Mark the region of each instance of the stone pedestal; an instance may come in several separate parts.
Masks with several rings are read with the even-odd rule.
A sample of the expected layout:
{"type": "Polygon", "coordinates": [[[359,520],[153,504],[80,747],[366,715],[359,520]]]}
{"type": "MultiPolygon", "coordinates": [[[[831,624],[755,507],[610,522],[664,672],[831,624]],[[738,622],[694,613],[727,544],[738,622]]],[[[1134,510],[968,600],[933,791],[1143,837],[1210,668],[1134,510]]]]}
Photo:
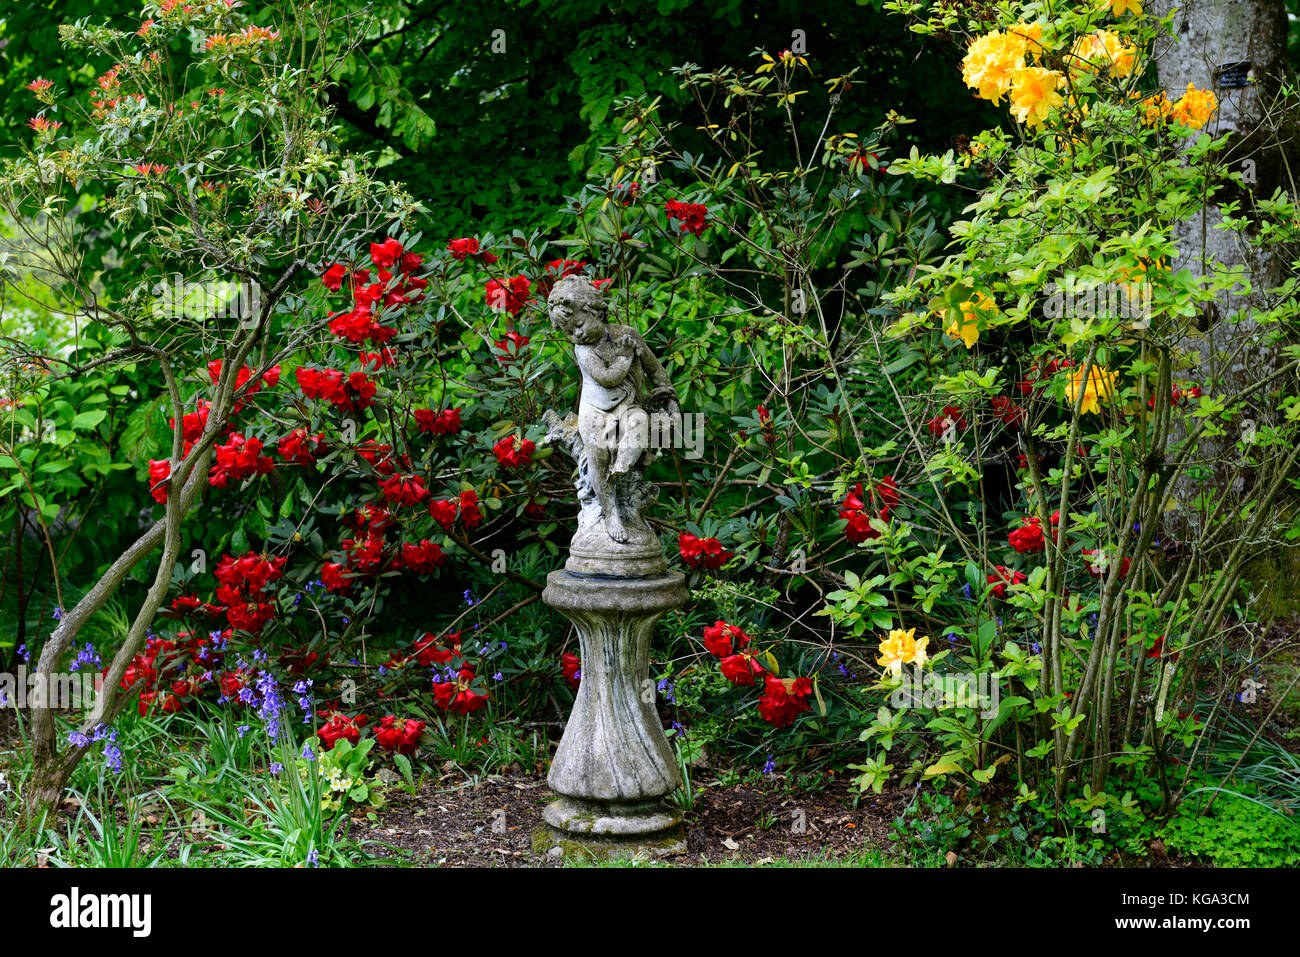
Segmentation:
{"type": "Polygon", "coordinates": [[[550,573],[542,599],[576,625],[581,644],[581,679],[575,702],[547,778],[557,798],[542,815],[559,840],[609,846],[656,847],[659,851],[684,849],[680,813],[663,799],[682,784],[675,757],[664,734],[654,704],[656,696],[648,675],[649,645],[655,623],[663,614],[684,604],[687,592],[680,572],[637,578],[584,575],[561,570],[550,573]]]}

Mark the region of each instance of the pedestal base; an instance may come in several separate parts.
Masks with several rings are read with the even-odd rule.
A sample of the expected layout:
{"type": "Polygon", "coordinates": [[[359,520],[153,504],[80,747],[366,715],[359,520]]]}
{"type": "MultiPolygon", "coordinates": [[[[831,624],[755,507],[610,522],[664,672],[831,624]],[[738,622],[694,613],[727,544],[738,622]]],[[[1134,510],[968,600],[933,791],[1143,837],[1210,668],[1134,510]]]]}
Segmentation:
{"type": "MultiPolygon", "coordinates": [[[[662,842],[664,835],[680,828],[681,813],[662,800],[682,783],[674,753],[664,734],[655,706],[655,688],[648,676],[649,643],[655,622],[668,610],[682,606],[686,597],[683,575],[675,573],[649,578],[601,579],[580,577],[563,570],[550,573],[542,600],[574,623],[580,636],[581,680],[571,713],[547,778],[558,798],[544,810],[544,821],[567,840],[662,842]]],[[[668,841],[676,852],[684,838],[668,841]]]]}
{"type": "Polygon", "coordinates": [[[561,796],[546,807],[543,817],[547,824],[567,834],[603,838],[639,837],[658,834],[676,827],[681,823],[682,814],[662,801],[656,800],[632,803],[597,801],[561,796]]]}
{"type": "Polygon", "coordinates": [[[565,860],[577,863],[623,859],[658,859],[687,853],[687,843],[684,826],[680,823],[657,834],[612,838],[580,837],[545,824],[535,829],[532,836],[532,849],[536,855],[558,860],[565,860]]]}

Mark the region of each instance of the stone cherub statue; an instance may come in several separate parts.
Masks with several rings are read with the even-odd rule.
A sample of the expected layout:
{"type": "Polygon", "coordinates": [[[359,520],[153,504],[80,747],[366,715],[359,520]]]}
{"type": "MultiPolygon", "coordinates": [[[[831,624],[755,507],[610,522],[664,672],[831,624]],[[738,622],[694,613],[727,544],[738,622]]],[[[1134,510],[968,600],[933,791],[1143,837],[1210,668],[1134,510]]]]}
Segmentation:
{"type": "Polygon", "coordinates": [[[558,280],[547,299],[552,323],[572,342],[582,381],[578,412],[562,419],[550,409],[542,416],[549,428],[547,440],[565,445],[578,465],[577,487],[581,509],[567,567],[572,571],[640,576],[661,572],[665,567],[659,542],[641,514],[658,490],[642,478],[652,447],[670,441],[681,420],[677,394],[663,368],[634,328],[606,323],[607,306],[600,290],[584,277],[570,276],[558,280]]]}

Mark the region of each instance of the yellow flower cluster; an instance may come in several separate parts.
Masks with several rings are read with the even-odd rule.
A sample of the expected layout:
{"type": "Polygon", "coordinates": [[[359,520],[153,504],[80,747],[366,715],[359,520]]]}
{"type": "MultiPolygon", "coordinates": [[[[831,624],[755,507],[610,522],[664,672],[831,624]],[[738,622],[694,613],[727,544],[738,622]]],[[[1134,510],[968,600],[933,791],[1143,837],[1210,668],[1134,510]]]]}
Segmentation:
{"type": "Polygon", "coordinates": [[[1071,49],[1071,71],[1076,75],[1083,73],[1098,73],[1108,69],[1113,77],[1122,79],[1132,74],[1137,62],[1137,49],[1109,30],[1098,30],[1091,34],[1079,37],[1071,49]]]}
{"type": "Polygon", "coordinates": [[[1217,97],[1212,90],[1197,90],[1190,81],[1186,91],[1176,102],[1171,102],[1163,91],[1144,98],[1141,105],[1144,111],[1143,122],[1152,125],[1168,120],[1173,120],[1190,129],[1197,130],[1204,127],[1218,107],[1217,97]]]}
{"type": "Polygon", "coordinates": [[[888,637],[880,642],[878,663],[896,675],[901,674],[903,664],[913,664],[919,667],[924,666],[928,659],[926,648],[929,641],[928,637],[914,638],[914,628],[906,631],[899,629],[891,630],[888,637]]]}
{"type": "Polygon", "coordinates": [[[1078,401],[1081,389],[1084,395],[1079,409],[1081,413],[1098,413],[1100,402],[1109,402],[1116,391],[1116,374],[1095,363],[1090,368],[1085,385],[1082,367],[1077,367],[1072,371],[1070,380],[1067,386],[1067,396],[1071,404],[1078,401]]]}
{"type": "Polygon", "coordinates": [[[969,350],[978,340],[980,332],[979,321],[981,315],[987,316],[998,311],[994,299],[977,290],[974,299],[962,302],[960,306],[961,318],[948,323],[944,332],[952,338],[961,340],[969,350]]]}
{"type": "Polygon", "coordinates": [[[1051,110],[1063,102],[1058,91],[1065,79],[1060,73],[1037,66],[1027,66],[1027,58],[1037,61],[1045,46],[1042,23],[1019,23],[1004,32],[993,32],[972,41],[962,62],[963,80],[981,97],[997,104],[1003,95],[1009,95],[1011,111],[1019,121],[1033,128],[1041,124],[1051,110]]]}

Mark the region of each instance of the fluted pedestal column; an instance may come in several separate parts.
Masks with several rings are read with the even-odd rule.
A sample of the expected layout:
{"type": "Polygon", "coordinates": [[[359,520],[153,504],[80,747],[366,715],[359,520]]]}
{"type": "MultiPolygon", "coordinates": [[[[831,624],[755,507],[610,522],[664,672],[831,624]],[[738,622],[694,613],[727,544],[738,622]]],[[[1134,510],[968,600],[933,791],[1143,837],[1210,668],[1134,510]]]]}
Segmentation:
{"type": "Polygon", "coordinates": [[[606,578],[577,575],[562,569],[549,574],[542,600],[573,622],[579,633],[581,649],[581,679],[575,702],[547,779],[558,798],[544,810],[544,819],[559,838],[609,844],[653,844],[672,850],[684,849],[680,813],[663,799],[682,784],[675,757],[661,727],[648,674],[649,646],[655,623],[668,611],[682,606],[687,596],[683,575],[674,572],[650,578],[606,578]]]}

